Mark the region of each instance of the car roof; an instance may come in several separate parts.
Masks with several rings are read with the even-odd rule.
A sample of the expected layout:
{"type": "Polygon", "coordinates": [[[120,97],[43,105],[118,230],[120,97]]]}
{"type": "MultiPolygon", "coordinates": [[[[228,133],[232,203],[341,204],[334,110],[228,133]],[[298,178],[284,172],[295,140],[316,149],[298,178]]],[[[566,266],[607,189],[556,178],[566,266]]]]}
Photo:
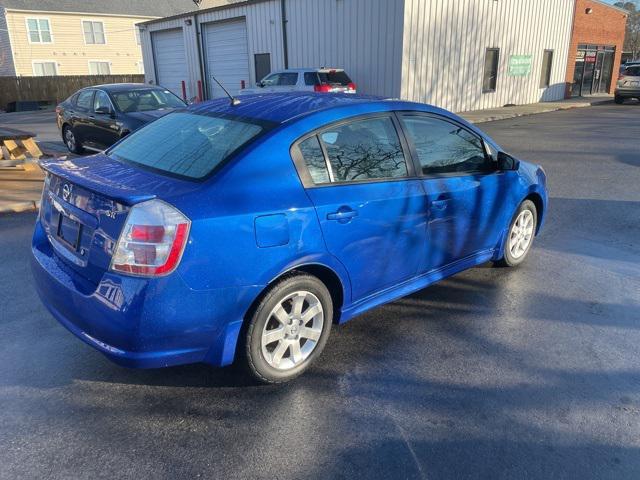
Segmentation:
{"type": "Polygon", "coordinates": [[[160,89],[165,90],[165,88],[157,85],[153,85],[142,83],[115,83],[111,84],[105,84],[95,85],[87,88],[93,88],[100,89],[111,92],[124,91],[134,90],[141,89],[160,89]]]}
{"type": "MultiPolygon", "coordinates": [[[[227,115],[231,117],[241,117],[277,123],[283,123],[309,114],[345,106],[387,104],[392,100],[374,96],[354,94],[332,94],[309,92],[295,92],[260,94],[251,94],[239,96],[240,104],[232,106],[228,98],[220,98],[192,105],[187,109],[195,113],[207,114],[207,113],[227,115]]],[[[394,100],[398,109],[415,110],[420,105],[419,110],[430,110],[444,112],[439,109],[422,104],[416,104],[411,102],[403,102],[394,100]]]]}
{"type": "Polygon", "coordinates": [[[310,67],[308,68],[292,68],[277,70],[270,73],[272,74],[276,73],[297,72],[295,73],[304,72],[331,72],[329,71],[341,72],[345,70],[341,68],[323,67],[320,68],[316,67],[310,67]]]}

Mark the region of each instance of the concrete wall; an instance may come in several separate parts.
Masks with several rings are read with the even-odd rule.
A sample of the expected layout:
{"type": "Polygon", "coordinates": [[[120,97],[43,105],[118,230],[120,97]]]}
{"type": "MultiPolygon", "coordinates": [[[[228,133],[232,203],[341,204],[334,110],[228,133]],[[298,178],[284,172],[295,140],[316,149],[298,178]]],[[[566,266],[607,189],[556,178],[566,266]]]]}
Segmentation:
{"type": "Polygon", "coordinates": [[[575,69],[575,60],[579,44],[590,44],[606,46],[616,46],[616,51],[610,93],[615,90],[617,76],[620,66],[623,47],[624,43],[627,14],[619,9],[608,6],[600,2],[592,0],[576,0],[574,27],[570,45],[566,77],[566,97],[570,98],[575,69]],[[591,13],[587,15],[587,9],[591,9],[591,13]]]}
{"type": "Polygon", "coordinates": [[[564,97],[566,69],[573,14],[574,0],[537,0],[533,1],[513,0],[440,0],[436,1],[406,0],[402,76],[402,98],[429,103],[455,111],[465,111],[498,107],[508,104],[523,104],[560,99],[564,97]],[[500,56],[496,92],[482,93],[485,49],[500,48],[500,56]],[[532,55],[531,72],[528,76],[518,77],[508,75],[509,60],[512,55],[532,55]],[[546,48],[555,51],[550,88],[540,89],[543,55],[546,48]]]}

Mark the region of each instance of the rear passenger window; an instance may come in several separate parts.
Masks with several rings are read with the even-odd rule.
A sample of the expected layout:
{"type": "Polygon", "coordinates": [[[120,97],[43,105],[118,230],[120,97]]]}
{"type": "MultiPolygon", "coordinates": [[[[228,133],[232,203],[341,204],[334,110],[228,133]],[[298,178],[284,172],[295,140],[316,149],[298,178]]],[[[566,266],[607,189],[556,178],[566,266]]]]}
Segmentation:
{"type": "Polygon", "coordinates": [[[79,93],[76,102],[76,106],[81,109],[87,111],[91,109],[92,105],[94,90],[86,90],[79,93]]]}
{"type": "Polygon", "coordinates": [[[305,86],[314,86],[318,84],[319,84],[319,80],[318,75],[316,72],[305,72],[304,75],[305,86]]]}
{"type": "Polygon", "coordinates": [[[486,155],[481,138],[460,126],[446,121],[430,117],[410,116],[405,116],[402,120],[406,128],[407,134],[415,146],[423,174],[433,174],[475,172],[487,171],[493,169],[491,159],[486,155]]]}
{"type": "Polygon", "coordinates": [[[299,144],[299,148],[311,177],[314,183],[317,184],[329,183],[330,179],[324,156],[317,136],[313,136],[305,140],[299,144]]]}
{"type": "Polygon", "coordinates": [[[403,151],[394,125],[390,117],[384,117],[356,121],[325,130],[319,135],[326,149],[333,176],[334,182],[345,182],[377,179],[405,177],[408,173],[403,151]]]}

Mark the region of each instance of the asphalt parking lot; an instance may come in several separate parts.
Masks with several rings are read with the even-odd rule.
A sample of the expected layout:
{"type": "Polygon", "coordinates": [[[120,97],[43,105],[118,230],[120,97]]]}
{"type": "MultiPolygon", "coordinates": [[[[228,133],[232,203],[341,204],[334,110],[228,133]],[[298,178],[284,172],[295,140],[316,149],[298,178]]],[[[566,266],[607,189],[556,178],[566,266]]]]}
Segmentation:
{"type": "Polygon", "coordinates": [[[353,478],[640,479],[640,161],[640,106],[631,103],[570,110],[483,124],[482,128],[517,156],[541,163],[549,176],[550,210],[545,228],[527,262],[520,269],[476,268],[371,312],[335,329],[320,363],[291,385],[270,387],[246,384],[232,368],[218,370],[199,365],[147,371],[126,370],[113,364],[69,334],[41,306],[32,288],[28,262],[33,213],[0,217],[0,478],[222,478],[279,479],[353,478]]]}

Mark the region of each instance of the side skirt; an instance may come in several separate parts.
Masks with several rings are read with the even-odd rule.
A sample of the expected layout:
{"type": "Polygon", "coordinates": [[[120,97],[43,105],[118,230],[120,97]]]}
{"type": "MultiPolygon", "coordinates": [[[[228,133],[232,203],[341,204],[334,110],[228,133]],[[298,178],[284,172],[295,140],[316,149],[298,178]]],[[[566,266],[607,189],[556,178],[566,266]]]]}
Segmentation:
{"type": "Polygon", "coordinates": [[[496,253],[496,249],[489,249],[464,258],[439,269],[436,269],[406,281],[398,285],[376,293],[356,302],[343,310],[339,323],[342,324],[351,319],[369,310],[413,293],[441,280],[455,274],[486,262],[492,260],[496,253]]]}

